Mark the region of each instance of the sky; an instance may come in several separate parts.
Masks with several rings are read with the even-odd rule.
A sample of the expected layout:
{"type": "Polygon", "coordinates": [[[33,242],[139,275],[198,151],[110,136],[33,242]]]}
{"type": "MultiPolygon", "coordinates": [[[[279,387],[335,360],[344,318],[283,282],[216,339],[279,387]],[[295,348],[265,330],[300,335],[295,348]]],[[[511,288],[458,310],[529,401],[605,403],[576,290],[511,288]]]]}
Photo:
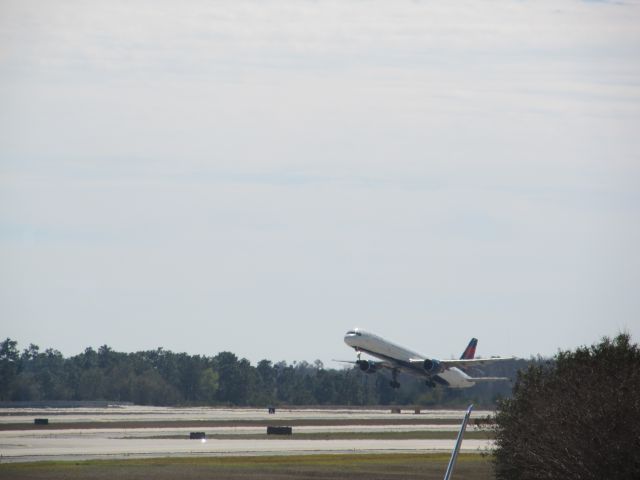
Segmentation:
{"type": "Polygon", "coordinates": [[[73,355],[106,344],[121,352],[160,348],[210,356],[226,350],[251,360],[324,361],[355,358],[341,338],[356,325],[434,358],[458,356],[472,336],[479,337],[478,355],[551,355],[627,331],[640,342],[640,2],[557,0],[524,1],[332,0],[75,0],[0,0],[0,336],[73,355]]]}

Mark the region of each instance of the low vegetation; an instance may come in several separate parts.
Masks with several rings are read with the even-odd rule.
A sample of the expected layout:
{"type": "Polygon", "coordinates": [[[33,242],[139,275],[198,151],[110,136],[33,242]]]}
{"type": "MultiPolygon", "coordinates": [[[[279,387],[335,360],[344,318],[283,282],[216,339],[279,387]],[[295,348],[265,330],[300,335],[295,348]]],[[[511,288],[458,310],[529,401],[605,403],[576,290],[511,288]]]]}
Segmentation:
{"type": "Polygon", "coordinates": [[[637,344],[632,344],[628,335],[622,334],[612,340],[605,338],[600,344],[559,353],[554,360],[544,364],[531,366],[520,375],[514,389],[513,397],[500,402],[496,418],[496,478],[505,480],[566,479],[585,480],[608,479],[625,480],[640,479],[640,350],[637,344]]]}
{"type": "MultiPolygon", "coordinates": [[[[355,454],[350,455],[267,456],[263,457],[232,457],[178,458],[69,462],[48,462],[0,465],[0,479],[58,480],[97,479],[147,479],[162,480],[169,479],[200,480],[204,478],[212,480],[276,480],[310,478],[318,480],[387,480],[395,478],[429,480],[442,479],[448,460],[448,454],[374,454],[355,454]]],[[[494,477],[490,458],[472,454],[461,454],[456,465],[455,476],[467,480],[487,480],[494,477]]]]}

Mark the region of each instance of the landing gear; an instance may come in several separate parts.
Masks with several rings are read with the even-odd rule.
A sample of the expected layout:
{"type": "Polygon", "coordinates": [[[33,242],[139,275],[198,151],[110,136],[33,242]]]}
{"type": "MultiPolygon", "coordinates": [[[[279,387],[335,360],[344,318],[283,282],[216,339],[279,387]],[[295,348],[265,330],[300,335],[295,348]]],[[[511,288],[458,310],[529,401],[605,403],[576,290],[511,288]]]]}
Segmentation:
{"type": "Polygon", "coordinates": [[[425,385],[430,388],[434,388],[436,387],[436,383],[432,380],[429,379],[425,381],[425,385]]]}
{"type": "Polygon", "coordinates": [[[392,372],[392,379],[390,382],[391,389],[392,388],[396,389],[400,388],[400,384],[397,380],[397,376],[398,372],[397,369],[393,369],[392,372]]]}

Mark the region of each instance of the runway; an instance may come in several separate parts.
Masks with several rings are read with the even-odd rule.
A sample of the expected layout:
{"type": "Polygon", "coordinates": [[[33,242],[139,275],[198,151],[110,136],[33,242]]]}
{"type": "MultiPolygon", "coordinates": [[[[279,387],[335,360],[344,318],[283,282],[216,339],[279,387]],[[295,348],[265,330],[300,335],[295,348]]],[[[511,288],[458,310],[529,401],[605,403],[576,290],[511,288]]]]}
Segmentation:
{"type": "MultiPolygon", "coordinates": [[[[12,423],[32,423],[34,418],[41,416],[67,423],[94,422],[141,421],[145,422],[164,421],[261,421],[273,419],[298,419],[322,421],[337,420],[352,420],[393,419],[397,420],[418,417],[425,419],[451,420],[456,421],[462,418],[461,412],[457,410],[422,410],[420,415],[415,415],[410,407],[399,413],[390,413],[391,409],[346,409],[278,408],[275,415],[268,414],[267,409],[194,407],[189,408],[131,406],[115,406],[104,408],[0,408],[0,425],[12,423]]],[[[493,413],[489,411],[474,411],[471,418],[481,418],[493,413]]]]}
{"type": "MultiPolygon", "coordinates": [[[[0,408],[0,462],[30,462],[34,461],[185,456],[291,455],[323,453],[430,452],[451,451],[454,440],[426,439],[322,439],[295,438],[296,433],[349,432],[365,432],[454,431],[463,415],[461,411],[429,411],[416,415],[412,412],[392,413],[388,410],[319,410],[309,409],[279,410],[274,416],[257,409],[183,409],[126,407],[116,409],[31,409],[27,411],[9,411],[0,408]],[[255,422],[277,421],[283,426],[297,421],[293,437],[266,436],[266,427],[233,425],[239,419],[255,422]],[[98,428],[71,428],[51,429],[45,426],[30,430],[19,430],[20,423],[33,422],[33,418],[49,418],[51,423],[63,421],[68,425],[85,422],[89,419],[97,424],[98,428]],[[208,438],[205,442],[188,439],[189,431],[204,431],[209,437],[223,434],[226,438],[208,438]],[[213,426],[198,428],[178,426],[182,421],[213,421],[213,426]],[[115,426],[124,419],[131,422],[132,416],[138,422],[134,428],[119,428],[115,426]],[[338,424],[345,419],[357,420],[356,424],[344,425],[338,424]],[[322,425],[305,425],[303,423],[322,420],[322,425]],[[378,425],[365,424],[372,421],[385,423],[378,425]],[[154,426],[160,421],[164,422],[161,427],[154,426]],[[409,419],[413,424],[400,423],[409,419]],[[445,424],[431,423],[444,421],[450,421],[445,424]],[[258,438],[247,438],[252,435],[258,438]]],[[[462,449],[468,452],[486,450],[493,444],[490,440],[467,439],[463,442],[462,449]]]]}

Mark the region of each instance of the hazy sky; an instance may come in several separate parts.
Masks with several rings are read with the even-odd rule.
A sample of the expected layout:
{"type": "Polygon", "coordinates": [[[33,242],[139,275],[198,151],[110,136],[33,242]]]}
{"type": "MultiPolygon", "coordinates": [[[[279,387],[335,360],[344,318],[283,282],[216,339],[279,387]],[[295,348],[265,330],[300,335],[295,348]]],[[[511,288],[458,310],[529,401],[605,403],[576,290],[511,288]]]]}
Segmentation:
{"type": "Polygon", "coordinates": [[[68,356],[105,343],[122,352],[161,347],[211,356],[226,349],[251,360],[307,360],[355,357],[341,339],[346,330],[358,325],[432,356],[459,355],[472,335],[480,338],[478,354],[548,355],[627,330],[640,341],[640,1],[525,1],[313,0],[102,1],[0,0],[0,336],[58,349],[68,356]]]}

